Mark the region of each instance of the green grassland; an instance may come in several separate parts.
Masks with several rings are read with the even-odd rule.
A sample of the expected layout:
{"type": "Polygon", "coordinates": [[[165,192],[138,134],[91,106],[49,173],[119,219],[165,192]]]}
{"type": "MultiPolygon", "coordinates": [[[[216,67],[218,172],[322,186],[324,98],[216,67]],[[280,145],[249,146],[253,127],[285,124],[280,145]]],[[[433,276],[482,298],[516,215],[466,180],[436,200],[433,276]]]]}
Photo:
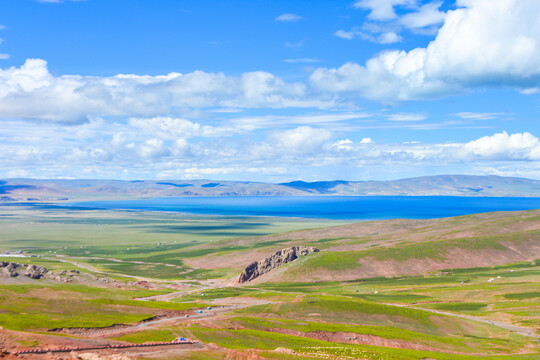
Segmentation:
{"type": "MultiPolygon", "coordinates": [[[[0,207],[0,224],[3,230],[0,242],[0,250],[26,250],[38,253],[54,252],[72,256],[98,257],[102,256],[113,257],[120,256],[130,258],[146,258],[154,256],[153,252],[160,253],[180,253],[188,247],[192,247],[209,242],[246,236],[259,236],[301,229],[317,228],[346,223],[345,221],[289,219],[283,218],[204,216],[164,213],[98,210],[67,210],[55,207],[45,208],[31,208],[20,206],[0,207]]],[[[202,253],[194,252],[194,256],[198,256],[202,253]]]]}
{"type": "Polygon", "coordinates": [[[128,290],[109,288],[100,288],[71,284],[35,285],[18,285],[0,285],[0,326],[7,329],[29,331],[43,331],[58,328],[83,327],[92,328],[106,327],[119,323],[134,323],[154,316],[157,310],[187,310],[207,306],[204,304],[174,303],[154,301],[137,301],[132,298],[139,296],[148,296],[166,293],[168,291],[128,290]]]}
{"type": "MultiPolygon", "coordinates": [[[[333,221],[209,216],[188,216],[180,214],[61,209],[42,207],[36,209],[20,207],[0,207],[0,251],[24,250],[41,257],[15,258],[5,257],[0,260],[45,266],[52,271],[71,270],[119,279],[121,287],[104,284],[63,283],[22,278],[0,279],[0,326],[6,329],[34,333],[44,333],[53,328],[101,328],[120,323],[131,324],[162,314],[176,314],[218,304],[253,303],[243,308],[222,312],[217,318],[191,319],[153,328],[143,328],[121,336],[112,334],[109,339],[137,343],[152,341],[169,341],[179,336],[195,337],[205,343],[212,342],[226,349],[239,350],[257,349],[258,355],[270,359],[358,358],[371,359],[540,359],[536,340],[489,323],[498,320],[540,332],[540,262],[524,261],[493,266],[444,269],[415,276],[364,277],[360,260],[399,262],[417,260],[445,261],[448,250],[480,251],[503,250],[510,244],[531,243],[540,237],[538,230],[523,230],[540,219],[534,211],[503,215],[478,215],[424,222],[391,221],[350,225],[365,231],[339,237],[338,229],[308,230],[341,224],[333,221]],[[281,270],[291,281],[278,277],[269,282],[253,283],[235,287],[227,281],[238,275],[241,266],[189,267],[190,260],[219,259],[261,250],[270,252],[293,244],[313,245],[325,250],[286,265],[281,270]],[[340,274],[352,271],[357,277],[321,282],[314,274],[324,271],[340,274]],[[149,290],[126,284],[135,277],[151,281],[158,290],[149,290]],[[352,344],[338,337],[344,333],[367,339],[364,344],[352,344]],[[166,294],[168,301],[144,301],[139,298],[166,294]],[[293,349],[297,355],[274,353],[277,347],[293,349]],[[194,286],[173,290],[169,285],[184,282],[194,286]],[[471,235],[466,237],[460,226],[471,235]]],[[[232,356],[225,350],[212,350],[184,354],[187,359],[220,359],[232,356]]]]}
{"type": "MultiPolygon", "coordinates": [[[[413,306],[429,307],[428,301],[448,311],[467,314],[488,308],[494,311],[484,313],[486,319],[507,315],[504,310],[494,308],[508,292],[535,284],[531,281],[529,272],[537,270],[536,266],[516,268],[520,271],[508,284],[483,285],[483,280],[496,271],[508,271],[507,267],[461,270],[460,275],[470,279],[468,285],[454,279],[451,287],[446,278],[454,275],[379,279],[364,279],[359,282],[347,282],[269,284],[258,286],[270,294],[277,291],[303,297],[301,302],[290,299],[276,307],[272,304],[255,306],[235,311],[236,316],[221,324],[221,329],[201,328],[193,331],[199,338],[233,349],[254,347],[264,349],[270,349],[280,346],[289,347],[304,355],[308,348],[317,348],[316,354],[324,353],[333,356],[362,353],[365,358],[388,359],[476,359],[484,358],[473,354],[506,354],[527,351],[532,355],[511,355],[506,359],[538,359],[540,354],[534,355],[536,346],[534,340],[485,323],[426,312],[413,306]],[[303,334],[323,331],[328,333],[347,332],[415,343],[444,352],[436,354],[422,351],[369,347],[358,345],[326,343],[297,334],[276,333],[276,329],[294,330],[303,334]],[[474,299],[482,293],[485,302],[466,302],[472,294],[474,299]],[[387,306],[384,302],[400,303],[408,307],[387,306]],[[462,301],[448,303],[449,299],[462,301]],[[452,353],[469,354],[465,356],[452,353]]],[[[223,292],[222,296],[248,296],[255,288],[234,292],[223,292]]],[[[539,308],[537,303],[533,302],[529,304],[519,304],[532,310],[539,308]]],[[[525,317],[531,319],[529,312],[525,317]]]]}
{"type": "MultiPolygon", "coordinates": [[[[68,263],[59,263],[53,258],[62,255],[63,259],[86,265],[94,266],[101,271],[118,275],[139,276],[161,279],[200,279],[212,277],[226,277],[232,274],[229,270],[192,269],[185,265],[183,259],[203,256],[216,253],[225,254],[252,247],[222,246],[220,242],[228,239],[248,236],[252,237],[303,229],[316,228],[346,223],[342,221],[275,218],[210,216],[196,216],[180,214],[122,211],[65,209],[52,206],[29,207],[21,206],[0,207],[0,227],[2,231],[0,238],[0,253],[4,251],[23,251],[43,256],[43,258],[24,259],[3,257],[2,261],[16,261],[46,266],[54,270],[86,270],[68,263]]],[[[283,241],[272,241],[261,246],[275,246],[283,241]]]]}
{"type": "MultiPolygon", "coordinates": [[[[362,359],[385,360],[437,359],[444,360],[486,359],[492,357],[467,355],[460,355],[440,352],[412,350],[361,345],[338,344],[331,342],[289,335],[249,329],[236,330],[224,329],[194,328],[190,331],[203,341],[208,342],[213,342],[221,346],[232,349],[246,349],[253,348],[271,350],[280,347],[290,348],[301,354],[312,355],[316,357],[338,358],[342,357],[362,359]]],[[[497,359],[537,359],[537,356],[525,356],[514,355],[507,357],[498,355],[493,357],[497,359]]]]}

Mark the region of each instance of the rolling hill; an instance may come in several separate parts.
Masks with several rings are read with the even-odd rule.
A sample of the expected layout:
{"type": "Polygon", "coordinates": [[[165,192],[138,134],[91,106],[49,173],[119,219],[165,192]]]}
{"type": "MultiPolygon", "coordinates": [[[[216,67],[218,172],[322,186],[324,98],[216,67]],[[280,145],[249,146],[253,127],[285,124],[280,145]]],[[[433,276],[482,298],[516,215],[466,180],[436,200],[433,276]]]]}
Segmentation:
{"type": "Polygon", "coordinates": [[[132,181],[112,180],[74,180],[8,179],[0,180],[0,201],[50,201],[145,198],[160,197],[206,196],[301,196],[312,195],[375,196],[497,196],[535,197],[540,195],[540,180],[494,176],[440,175],[387,181],[346,181],[342,180],[309,182],[297,181],[276,184],[244,181],[188,180],[136,180],[132,181]]]}

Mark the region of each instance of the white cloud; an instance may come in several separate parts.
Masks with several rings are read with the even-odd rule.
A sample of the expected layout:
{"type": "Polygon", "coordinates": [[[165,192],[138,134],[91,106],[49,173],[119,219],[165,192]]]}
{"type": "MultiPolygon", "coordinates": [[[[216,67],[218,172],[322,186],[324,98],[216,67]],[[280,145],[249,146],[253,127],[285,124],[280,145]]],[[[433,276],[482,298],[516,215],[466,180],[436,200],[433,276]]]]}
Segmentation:
{"type": "MultiPolygon", "coordinates": [[[[305,125],[279,131],[274,130],[243,132],[233,137],[211,137],[185,138],[156,130],[151,127],[143,128],[132,122],[112,123],[96,119],[88,123],[69,126],[48,122],[35,123],[31,122],[0,121],[0,178],[19,173],[31,177],[38,177],[161,178],[225,178],[270,180],[275,175],[285,180],[309,173],[316,177],[337,178],[341,172],[333,173],[329,170],[338,167],[351,171],[361,168],[365,176],[372,177],[378,169],[401,169],[410,175],[412,171],[422,171],[434,166],[442,172],[494,173],[485,169],[501,169],[507,174],[518,171],[540,177],[540,154],[540,139],[529,133],[498,133],[463,143],[421,143],[410,141],[406,143],[376,143],[368,136],[353,142],[350,138],[334,138],[335,133],[319,127],[305,125]]],[[[197,133],[203,132],[204,125],[178,123],[197,133]]],[[[171,131],[175,126],[175,120],[164,128],[171,131]]],[[[184,130],[177,134],[187,134],[184,130]]]]}
{"type": "Polygon", "coordinates": [[[180,137],[184,139],[187,139],[195,137],[211,137],[226,136],[241,132],[241,130],[239,129],[228,127],[215,127],[204,125],[180,118],[164,117],[155,117],[151,118],[133,118],[129,119],[129,125],[130,125],[141,130],[146,134],[151,134],[158,135],[162,138],[167,139],[172,139],[180,137]]]}
{"type": "Polygon", "coordinates": [[[271,115],[256,117],[243,117],[229,120],[230,125],[236,129],[244,131],[251,131],[259,129],[272,129],[300,125],[316,125],[320,127],[326,127],[334,129],[346,126],[348,122],[369,117],[370,113],[352,112],[346,112],[342,113],[326,113],[306,114],[294,116],[283,116],[271,115]]]}
{"type": "Polygon", "coordinates": [[[540,81],[540,19],[537,15],[540,11],[540,2],[533,0],[459,0],[457,4],[460,8],[447,12],[444,24],[433,41],[426,48],[417,48],[410,51],[386,51],[370,59],[363,65],[348,63],[336,69],[320,68],[314,71],[310,78],[311,83],[317,88],[324,91],[351,92],[366,98],[387,102],[433,98],[465,92],[468,88],[494,86],[510,86],[522,89],[536,87],[540,81]]]}
{"type": "Polygon", "coordinates": [[[368,17],[372,19],[379,20],[384,20],[395,19],[397,16],[394,10],[394,7],[399,6],[414,6],[417,1],[415,0],[359,0],[354,3],[353,7],[365,9],[370,11],[368,17]]]}
{"type": "Polygon", "coordinates": [[[371,34],[360,31],[354,28],[349,31],[341,30],[335,31],[334,35],[343,39],[350,40],[357,38],[361,38],[375,43],[384,44],[389,44],[399,42],[403,39],[395,32],[391,31],[387,32],[383,32],[379,34],[371,34]]]}
{"type": "Polygon", "coordinates": [[[354,143],[349,139],[343,139],[345,140],[340,140],[330,145],[333,149],[334,148],[339,151],[348,151],[353,149],[352,144],[354,143]]]}
{"type": "Polygon", "coordinates": [[[406,121],[404,122],[411,121],[421,121],[426,119],[428,117],[424,114],[408,113],[396,113],[398,114],[394,114],[388,115],[386,116],[388,120],[395,121],[406,121]]]}
{"type": "Polygon", "coordinates": [[[442,5],[442,1],[434,1],[421,6],[418,10],[414,12],[408,13],[402,16],[399,20],[401,24],[410,29],[413,29],[429,27],[443,23],[444,19],[445,13],[439,10],[440,6],[442,5]]]}
{"type": "Polygon", "coordinates": [[[0,118],[39,119],[70,123],[81,123],[93,116],[121,116],[144,117],[159,115],[171,115],[183,108],[200,108],[216,106],[239,108],[326,107],[333,106],[334,100],[326,100],[319,95],[312,94],[304,83],[288,83],[269,73],[261,71],[245,73],[238,77],[228,76],[221,73],[209,73],[198,71],[186,74],[173,73],[159,76],[147,76],[124,74],[108,77],[96,77],[72,75],[65,75],[56,77],[49,73],[46,61],[39,59],[28,59],[20,68],[14,67],[0,70],[0,118]]]}
{"type": "Polygon", "coordinates": [[[151,159],[166,156],[169,154],[169,149],[164,145],[163,140],[154,138],[145,141],[138,149],[139,154],[142,158],[151,159]]]}
{"type": "Polygon", "coordinates": [[[339,30],[334,33],[334,35],[337,37],[344,39],[351,40],[355,38],[357,33],[355,31],[351,31],[339,30]]]}
{"type": "MultiPolygon", "coordinates": [[[[332,144],[330,144],[329,148],[332,149],[339,151],[350,151],[359,150],[358,146],[352,141],[349,139],[344,139],[336,142],[332,144]]],[[[363,137],[358,144],[374,144],[373,140],[372,139],[368,137],[363,137]]]]}
{"type": "Polygon", "coordinates": [[[401,36],[394,32],[387,32],[381,34],[377,37],[376,37],[374,42],[375,42],[383,44],[389,44],[399,42],[402,40],[401,36]]]}
{"type": "Polygon", "coordinates": [[[25,170],[20,169],[22,170],[15,169],[17,170],[10,170],[6,173],[6,177],[9,178],[22,178],[27,177],[29,176],[29,172],[25,170]]]}
{"type": "Polygon", "coordinates": [[[186,154],[189,150],[189,146],[188,142],[184,139],[177,139],[172,145],[171,149],[171,153],[176,156],[181,156],[186,154]]]}
{"type": "Polygon", "coordinates": [[[486,136],[476,140],[468,142],[461,147],[458,153],[461,158],[468,159],[479,158],[491,160],[540,160],[540,142],[538,138],[528,132],[511,134],[511,136],[505,132],[495,134],[491,136],[486,136]]]}
{"type": "Polygon", "coordinates": [[[501,117],[502,116],[506,114],[502,113],[489,113],[467,112],[460,112],[453,114],[453,115],[462,119],[469,120],[489,120],[501,117]]]}
{"type": "Polygon", "coordinates": [[[314,151],[320,147],[323,143],[331,138],[332,134],[330,131],[322,129],[314,128],[307,126],[301,126],[294,129],[274,133],[272,137],[273,141],[279,152],[286,154],[291,152],[294,153],[302,153],[314,151]]]}
{"type": "Polygon", "coordinates": [[[279,15],[279,16],[275,18],[276,21],[287,22],[294,22],[304,19],[300,16],[295,14],[288,13],[284,13],[286,14],[279,15]]]}
{"type": "Polygon", "coordinates": [[[529,88],[525,88],[519,92],[525,95],[530,95],[535,94],[539,92],[540,92],[540,88],[538,87],[533,87],[529,88]]]}

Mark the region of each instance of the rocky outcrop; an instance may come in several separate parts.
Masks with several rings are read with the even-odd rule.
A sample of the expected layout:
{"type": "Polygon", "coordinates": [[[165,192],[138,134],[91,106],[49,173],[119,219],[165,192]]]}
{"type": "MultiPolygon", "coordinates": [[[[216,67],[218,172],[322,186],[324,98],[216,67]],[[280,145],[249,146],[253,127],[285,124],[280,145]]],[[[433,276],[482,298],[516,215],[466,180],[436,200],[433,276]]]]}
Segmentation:
{"type": "Polygon", "coordinates": [[[314,247],[300,246],[295,246],[290,248],[286,248],[278,251],[272,255],[260,261],[255,261],[246,267],[246,269],[242,272],[237,280],[237,283],[243,283],[254,279],[282,265],[293,261],[299,258],[318,251],[320,250],[314,247]]]}
{"type": "Polygon", "coordinates": [[[43,277],[49,270],[42,266],[32,265],[22,265],[17,263],[11,262],[0,262],[0,277],[10,277],[25,276],[34,279],[39,279],[43,277]]]}
{"type": "Polygon", "coordinates": [[[25,276],[29,277],[33,279],[39,279],[45,274],[49,271],[44,266],[29,265],[26,267],[26,271],[22,274],[25,276]]]}

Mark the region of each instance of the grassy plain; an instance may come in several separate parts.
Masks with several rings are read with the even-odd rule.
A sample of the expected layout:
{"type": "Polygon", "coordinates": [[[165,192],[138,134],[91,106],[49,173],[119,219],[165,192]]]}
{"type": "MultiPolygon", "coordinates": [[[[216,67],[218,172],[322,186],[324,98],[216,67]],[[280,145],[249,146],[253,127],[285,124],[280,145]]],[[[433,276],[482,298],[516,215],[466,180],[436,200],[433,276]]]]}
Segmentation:
{"type": "MultiPolygon", "coordinates": [[[[177,337],[197,338],[209,346],[181,353],[184,358],[201,359],[247,358],[276,359],[352,358],[367,359],[540,359],[538,344],[534,334],[540,335],[540,263],[537,249],[540,227],[540,212],[501,213],[425,221],[401,220],[355,224],[316,220],[177,215],[179,214],[65,209],[50,207],[0,206],[0,252],[21,250],[39,257],[12,258],[3,256],[0,260],[45,266],[52,271],[79,270],[82,276],[70,283],[23,278],[0,278],[0,336],[8,340],[8,350],[64,342],[80,345],[96,339],[90,331],[77,333],[49,331],[64,328],[103,330],[124,326],[127,330],[99,335],[100,341],[143,343],[147,341],[170,341],[177,337]],[[298,244],[318,246],[322,251],[282,267],[260,281],[237,286],[228,283],[247,264],[279,249],[298,244]],[[402,264],[429,264],[422,273],[403,273],[392,275],[402,264]],[[137,327],[141,321],[156,318],[174,320],[137,327]],[[475,262],[477,254],[485,254],[493,263],[475,262]],[[385,267],[382,275],[373,272],[370,263],[385,267]],[[510,252],[510,247],[526,255],[525,260],[510,252]],[[457,264],[455,255],[467,260],[457,264]],[[278,347],[290,349],[285,352],[275,352],[278,347]],[[135,284],[136,280],[146,280],[146,285],[135,284]],[[116,279],[105,283],[102,278],[116,279]]],[[[156,351],[138,358],[170,358],[156,351]]]]}

